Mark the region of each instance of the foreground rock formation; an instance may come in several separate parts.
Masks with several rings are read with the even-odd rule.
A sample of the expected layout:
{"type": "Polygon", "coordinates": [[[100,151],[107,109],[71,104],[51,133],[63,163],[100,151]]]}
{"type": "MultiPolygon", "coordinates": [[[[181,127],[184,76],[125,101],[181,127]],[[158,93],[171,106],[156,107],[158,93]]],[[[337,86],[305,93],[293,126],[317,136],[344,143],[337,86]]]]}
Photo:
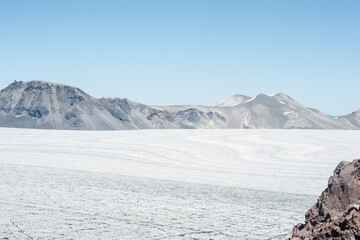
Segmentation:
{"type": "Polygon", "coordinates": [[[341,162],[336,168],[332,177],[329,178],[328,186],[318,199],[316,204],[307,211],[304,224],[298,223],[293,229],[293,233],[292,240],[303,239],[332,239],[336,240],[355,239],[353,240],[360,239],[360,158],[350,163],[346,162],[341,162]]]}

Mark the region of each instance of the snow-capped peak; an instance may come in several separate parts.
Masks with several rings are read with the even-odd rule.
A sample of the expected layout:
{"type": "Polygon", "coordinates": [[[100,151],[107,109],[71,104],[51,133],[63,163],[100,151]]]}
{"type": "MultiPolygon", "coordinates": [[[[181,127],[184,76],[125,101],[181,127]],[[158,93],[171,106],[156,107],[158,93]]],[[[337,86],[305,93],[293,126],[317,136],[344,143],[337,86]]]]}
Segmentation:
{"type": "Polygon", "coordinates": [[[236,106],[242,103],[243,103],[249,99],[250,99],[250,97],[243,95],[238,94],[231,96],[231,97],[224,100],[218,102],[212,105],[212,106],[217,107],[231,107],[236,106]]]}

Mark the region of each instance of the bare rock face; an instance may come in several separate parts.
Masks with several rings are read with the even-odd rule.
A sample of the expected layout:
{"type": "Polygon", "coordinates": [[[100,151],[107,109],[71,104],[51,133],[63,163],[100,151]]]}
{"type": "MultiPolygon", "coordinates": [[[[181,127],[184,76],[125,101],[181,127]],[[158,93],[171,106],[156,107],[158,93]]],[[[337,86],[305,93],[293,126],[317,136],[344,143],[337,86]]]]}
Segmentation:
{"type": "Polygon", "coordinates": [[[338,165],[334,171],[334,175],[329,178],[328,186],[318,199],[316,204],[307,211],[304,224],[298,223],[293,229],[293,235],[291,239],[311,239],[315,240],[322,239],[329,239],[340,240],[351,239],[355,240],[360,239],[360,158],[350,163],[342,162],[338,165]]]}

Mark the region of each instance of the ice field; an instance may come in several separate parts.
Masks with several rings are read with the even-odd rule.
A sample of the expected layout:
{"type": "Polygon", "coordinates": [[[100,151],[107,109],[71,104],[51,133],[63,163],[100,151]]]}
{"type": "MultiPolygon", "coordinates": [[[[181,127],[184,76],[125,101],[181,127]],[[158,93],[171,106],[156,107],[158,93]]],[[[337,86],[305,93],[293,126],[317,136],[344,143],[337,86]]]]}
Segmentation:
{"type": "Polygon", "coordinates": [[[290,233],[294,224],[303,221],[305,211],[315,203],[317,197],[327,185],[327,180],[338,163],[344,160],[349,161],[360,157],[360,131],[290,130],[150,130],[128,131],[72,131],[13,129],[0,128],[0,239],[285,239],[290,233]]]}

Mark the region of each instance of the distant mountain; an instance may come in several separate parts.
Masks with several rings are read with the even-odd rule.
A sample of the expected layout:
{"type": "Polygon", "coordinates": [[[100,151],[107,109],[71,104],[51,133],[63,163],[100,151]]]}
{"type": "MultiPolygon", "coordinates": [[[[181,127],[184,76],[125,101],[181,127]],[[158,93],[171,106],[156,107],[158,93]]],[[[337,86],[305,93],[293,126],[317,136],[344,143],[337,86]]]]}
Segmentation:
{"type": "Polygon", "coordinates": [[[126,99],[114,98],[95,98],[87,94],[78,88],[64,85],[41,81],[19,82],[15,81],[6,88],[0,91],[0,127],[11,127],[57,129],[109,130],[127,129],[176,128],[272,128],[281,129],[285,128],[314,129],[360,129],[359,112],[337,118],[331,117],[317,110],[304,107],[288,96],[282,93],[271,95],[260,94],[254,97],[236,95],[210,106],[149,106],[126,99]]]}
{"type": "Polygon", "coordinates": [[[5,127],[43,128],[50,129],[86,129],[91,130],[96,129],[100,130],[111,129],[127,129],[132,128],[131,124],[118,120],[108,111],[104,108],[99,100],[90,96],[81,90],[77,88],[64,85],[38,81],[32,81],[30,82],[14,82],[4,89],[0,91],[0,126],[5,127]]]}
{"type": "Polygon", "coordinates": [[[291,128],[306,129],[352,129],[356,128],[352,124],[344,123],[317,110],[305,107],[294,100],[290,97],[282,93],[271,95],[260,94],[252,98],[244,96],[241,97],[237,104],[232,104],[234,98],[238,99],[239,94],[221,102],[222,103],[230,103],[230,105],[235,105],[230,108],[232,113],[234,124],[230,127],[239,128],[277,128],[281,129],[283,128],[287,129],[291,128]]]}
{"type": "Polygon", "coordinates": [[[351,113],[351,114],[339,117],[337,118],[351,124],[352,125],[358,128],[360,128],[360,109],[358,110],[351,113]]]}

